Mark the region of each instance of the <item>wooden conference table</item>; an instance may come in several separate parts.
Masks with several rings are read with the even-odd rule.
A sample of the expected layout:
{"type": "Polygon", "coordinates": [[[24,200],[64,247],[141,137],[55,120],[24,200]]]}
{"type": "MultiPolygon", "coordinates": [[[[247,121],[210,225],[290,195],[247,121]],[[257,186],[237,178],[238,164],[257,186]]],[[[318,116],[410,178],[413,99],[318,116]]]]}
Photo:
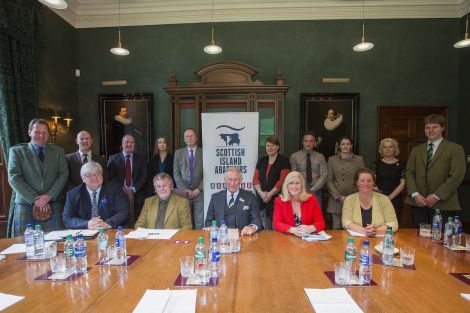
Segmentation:
{"type": "MultiPolygon", "coordinates": [[[[88,242],[88,263],[92,268],[88,274],[73,282],[38,282],[33,279],[49,270],[49,262],[23,262],[15,261],[21,254],[7,255],[7,260],[0,263],[0,292],[10,294],[25,296],[23,300],[8,308],[4,312],[132,312],[147,289],[174,289],[195,287],[172,287],[179,272],[179,260],[181,256],[193,255],[197,237],[203,235],[207,245],[209,234],[202,231],[180,231],[170,240],[127,240],[128,254],[142,257],[130,267],[97,267],[92,265],[97,262],[96,239],[88,242]],[[190,244],[176,244],[174,240],[190,240],[190,244]]],[[[334,287],[323,272],[333,270],[333,263],[344,258],[344,247],[347,241],[348,233],[344,231],[326,231],[334,237],[324,242],[307,242],[293,236],[271,231],[263,231],[258,234],[241,238],[241,253],[222,256],[223,275],[217,287],[198,287],[196,312],[314,312],[303,288],[329,288],[334,287]]],[[[470,253],[451,252],[428,239],[416,236],[416,230],[402,229],[396,235],[397,241],[396,246],[416,246],[415,270],[410,270],[373,265],[373,279],[379,285],[371,287],[351,287],[346,289],[364,312],[470,312],[470,302],[463,299],[459,293],[470,293],[470,286],[448,274],[450,272],[470,272],[470,253]]],[[[22,238],[0,240],[0,251],[17,242],[22,242],[22,238]]],[[[371,247],[380,242],[381,238],[371,238],[371,247]]],[[[363,238],[356,238],[356,246],[362,245],[363,238]]],[[[114,239],[115,230],[107,233],[114,239]]],[[[59,250],[63,249],[63,243],[59,243],[59,250]]]]}

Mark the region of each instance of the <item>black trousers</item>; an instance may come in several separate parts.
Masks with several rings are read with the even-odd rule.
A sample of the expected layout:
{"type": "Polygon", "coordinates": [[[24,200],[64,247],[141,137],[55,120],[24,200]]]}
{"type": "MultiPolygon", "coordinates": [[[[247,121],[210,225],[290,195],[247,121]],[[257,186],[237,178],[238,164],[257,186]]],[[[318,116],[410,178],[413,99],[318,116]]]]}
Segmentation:
{"type": "MultiPolygon", "coordinates": [[[[421,223],[432,224],[432,219],[434,215],[436,209],[425,207],[412,206],[412,210],[413,224],[415,228],[419,229],[421,223]]],[[[459,214],[459,211],[447,211],[441,210],[440,212],[442,216],[442,225],[443,225],[448,221],[448,217],[452,217],[457,214],[459,214]]]]}

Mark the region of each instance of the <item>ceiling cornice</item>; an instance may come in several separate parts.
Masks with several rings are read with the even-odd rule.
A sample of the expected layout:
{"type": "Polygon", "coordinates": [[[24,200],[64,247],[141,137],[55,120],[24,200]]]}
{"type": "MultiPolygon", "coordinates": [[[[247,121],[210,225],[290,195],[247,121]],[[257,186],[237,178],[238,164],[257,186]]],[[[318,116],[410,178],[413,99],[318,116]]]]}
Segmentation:
{"type": "MultiPolygon", "coordinates": [[[[219,1],[214,10],[214,22],[269,21],[310,20],[362,19],[362,1],[348,1],[347,3],[352,5],[344,6],[345,2],[340,0],[330,1],[312,1],[306,2],[254,0],[237,3],[226,1],[219,1]]],[[[211,22],[211,14],[210,1],[203,1],[202,5],[194,0],[155,1],[135,0],[131,2],[121,1],[121,26],[130,26],[197,23],[211,22]]],[[[466,14],[467,6],[465,0],[405,0],[401,1],[384,0],[380,1],[366,1],[371,4],[365,7],[365,19],[442,18],[460,18],[466,14]]],[[[85,0],[69,0],[69,7],[65,10],[53,10],[71,25],[76,28],[88,28],[113,27],[118,24],[118,13],[116,1],[104,0],[89,1],[85,0]]]]}

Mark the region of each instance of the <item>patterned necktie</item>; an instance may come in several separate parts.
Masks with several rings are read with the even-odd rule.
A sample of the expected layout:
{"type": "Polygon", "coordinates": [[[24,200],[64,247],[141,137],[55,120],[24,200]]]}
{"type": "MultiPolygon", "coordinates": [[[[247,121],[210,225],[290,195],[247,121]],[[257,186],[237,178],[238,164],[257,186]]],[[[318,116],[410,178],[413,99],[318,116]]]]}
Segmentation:
{"type": "Polygon", "coordinates": [[[235,198],[234,200],[234,195],[232,192],[231,197],[229,201],[228,207],[231,208],[234,204],[235,198]]]}
{"type": "Polygon", "coordinates": [[[130,154],[126,155],[125,168],[125,184],[127,187],[131,187],[132,185],[132,176],[130,160],[130,154]]]}
{"type": "Polygon", "coordinates": [[[427,152],[427,156],[426,171],[427,172],[429,168],[430,163],[432,162],[433,154],[433,143],[429,143],[427,152]]]}
{"type": "Polygon", "coordinates": [[[83,164],[87,163],[88,161],[88,155],[89,154],[85,153],[83,155],[83,164]]]}
{"type": "Polygon", "coordinates": [[[98,206],[97,195],[97,191],[93,191],[92,194],[92,203],[91,201],[92,206],[92,210],[91,214],[92,218],[100,216],[98,214],[98,206]]]}
{"type": "Polygon", "coordinates": [[[312,166],[310,158],[310,153],[307,153],[306,158],[306,182],[307,186],[311,186],[312,182],[313,182],[312,173],[312,166]]]}
{"type": "Polygon", "coordinates": [[[194,153],[193,149],[190,149],[189,162],[189,181],[191,186],[192,186],[192,182],[194,166],[194,153]]]}
{"type": "Polygon", "coordinates": [[[38,147],[38,149],[37,153],[38,157],[40,160],[40,161],[44,161],[44,148],[42,147],[38,147]]]}

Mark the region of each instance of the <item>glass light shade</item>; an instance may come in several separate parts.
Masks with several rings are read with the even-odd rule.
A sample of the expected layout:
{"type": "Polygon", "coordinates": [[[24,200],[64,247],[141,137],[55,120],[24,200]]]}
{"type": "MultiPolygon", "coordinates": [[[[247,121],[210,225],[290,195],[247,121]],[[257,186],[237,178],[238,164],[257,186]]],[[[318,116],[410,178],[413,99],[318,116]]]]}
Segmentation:
{"type": "Polygon", "coordinates": [[[466,33],[465,37],[466,38],[462,40],[455,43],[454,46],[456,48],[460,48],[469,47],[470,45],[470,38],[468,38],[468,33],[466,33]]]}
{"type": "Polygon", "coordinates": [[[120,41],[118,44],[118,47],[114,47],[110,49],[110,52],[116,55],[122,56],[129,55],[130,53],[128,49],[122,48],[120,41]]]}
{"type": "Polygon", "coordinates": [[[67,4],[65,0],[40,0],[38,1],[49,7],[55,9],[65,9],[67,8],[67,4]]]}
{"type": "Polygon", "coordinates": [[[204,52],[210,54],[218,54],[222,52],[222,48],[219,46],[215,45],[215,44],[213,41],[211,44],[205,47],[204,48],[204,52]]]}
{"type": "Polygon", "coordinates": [[[353,47],[353,50],[357,52],[363,52],[372,49],[374,46],[374,44],[369,42],[366,42],[362,41],[362,42],[358,44],[353,47]]]}

